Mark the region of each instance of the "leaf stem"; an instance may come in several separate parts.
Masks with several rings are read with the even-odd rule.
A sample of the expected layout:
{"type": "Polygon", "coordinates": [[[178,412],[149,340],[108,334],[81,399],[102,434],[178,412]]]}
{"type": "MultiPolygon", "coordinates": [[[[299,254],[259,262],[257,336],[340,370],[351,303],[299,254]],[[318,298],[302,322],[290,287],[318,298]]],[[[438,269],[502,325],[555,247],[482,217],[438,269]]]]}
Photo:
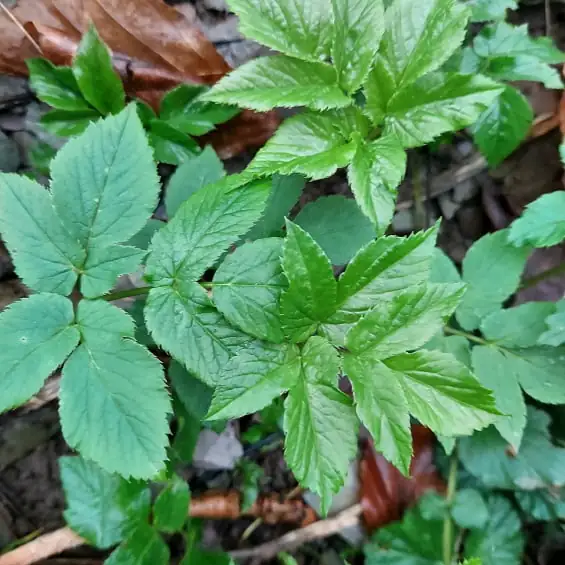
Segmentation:
{"type": "Polygon", "coordinates": [[[110,301],[114,301],[126,298],[142,295],[148,294],[152,287],[148,286],[139,287],[117,291],[112,292],[101,297],[103,300],[110,301]]]}
{"type": "Polygon", "coordinates": [[[565,273],[565,262],[563,262],[558,265],[552,268],[542,272],[530,278],[524,279],[520,285],[519,290],[522,290],[530,288],[545,280],[565,273]]]}
{"type": "Polygon", "coordinates": [[[443,559],[444,565],[452,565],[453,557],[453,549],[454,541],[453,537],[454,531],[454,525],[451,516],[451,508],[453,504],[456,492],[457,484],[458,457],[456,446],[450,456],[449,467],[446,502],[446,507],[443,524],[443,537],[442,541],[443,551],[443,559]]]}
{"type": "Polygon", "coordinates": [[[492,343],[482,338],[461,330],[456,329],[450,326],[444,326],[443,330],[447,334],[455,335],[459,336],[464,337],[469,340],[481,345],[493,345],[492,343]]]}

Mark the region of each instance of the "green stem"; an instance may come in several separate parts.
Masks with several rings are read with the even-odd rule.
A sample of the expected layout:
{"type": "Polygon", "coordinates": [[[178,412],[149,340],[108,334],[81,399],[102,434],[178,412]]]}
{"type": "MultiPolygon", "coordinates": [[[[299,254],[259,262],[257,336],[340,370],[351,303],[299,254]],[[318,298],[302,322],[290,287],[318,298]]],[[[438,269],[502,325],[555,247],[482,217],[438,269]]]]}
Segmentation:
{"type": "Polygon", "coordinates": [[[455,335],[463,337],[478,344],[485,345],[494,345],[484,339],[467,332],[456,329],[450,326],[444,326],[443,330],[447,334],[455,335]]]}
{"type": "Polygon", "coordinates": [[[449,469],[446,502],[446,509],[443,524],[443,557],[444,565],[452,565],[453,558],[454,532],[454,525],[451,516],[451,508],[454,502],[457,485],[457,478],[458,462],[457,449],[455,447],[450,457],[449,464],[449,469]]]}
{"type": "Polygon", "coordinates": [[[543,272],[530,278],[523,280],[518,290],[523,290],[532,287],[545,280],[565,273],[565,262],[543,272]]]}
{"type": "Polygon", "coordinates": [[[148,286],[143,287],[139,287],[112,292],[108,294],[101,297],[103,299],[107,301],[114,301],[126,298],[142,295],[148,294],[152,287],[148,286]]]}

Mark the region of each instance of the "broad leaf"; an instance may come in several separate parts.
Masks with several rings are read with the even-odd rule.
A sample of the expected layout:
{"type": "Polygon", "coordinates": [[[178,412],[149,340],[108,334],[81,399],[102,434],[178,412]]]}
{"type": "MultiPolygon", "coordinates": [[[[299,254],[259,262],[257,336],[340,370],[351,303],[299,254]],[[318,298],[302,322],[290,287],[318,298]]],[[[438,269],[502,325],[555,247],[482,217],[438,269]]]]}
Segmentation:
{"type": "Polygon", "coordinates": [[[190,491],[187,482],[175,474],[169,482],[156,498],[153,509],[153,524],[157,530],[169,533],[174,533],[181,530],[184,523],[187,519],[190,499],[190,491]]]}
{"type": "Polygon", "coordinates": [[[466,488],[456,492],[451,511],[452,518],[458,526],[467,529],[479,529],[484,527],[489,519],[489,510],[481,493],[477,490],[466,488]]]}
{"type": "Polygon", "coordinates": [[[370,220],[377,225],[379,232],[383,233],[391,222],[394,212],[397,193],[396,189],[404,176],[406,168],[406,153],[395,136],[391,135],[382,137],[375,141],[368,143],[360,142],[352,162],[348,170],[348,176],[355,198],[361,209],[370,220]]]}
{"type": "Polygon", "coordinates": [[[85,252],[64,228],[54,210],[51,195],[48,191],[35,182],[22,176],[10,174],[0,174],[0,232],[14,262],[17,274],[28,287],[41,292],[53,292],[66,295],[70,294],[77,280],[76,266],[81,266],[85,257],[85,252]]]}
{"type": "Polygon", "coordinates": [[[462,274],[463,281],[469,286],[461,304],[457,310],[456,315],[458,321],[465,330],[473,330],[477,328],[484,317],[493,311],[500,308],[503,302],[516,291],[529,253],[529,249],[516,249],[507,242],[508,233],[504,230],[491,234],[487,234],[473,244],[467,253],[463,261],[462,274]],[[493,280],[498,282],[492,285],[493,280]]]}
{"type": "Polygon", "coordinates": [[[384,9],[382,0],[332,0],[334,19],[334,36],[331,50],[332,60],[337,70],[338,81],[342,88],[351,93],[355,93],[361,86],[373,65],[384,30],[384,9]]]}
{"type": "Polygon", "coordinates": [[[106,560],[104,565],[168,565],[170,562],[170,552],[167,545],[159,533],[153,528],[146,524],[141,524],[106,560]]]}
{"type": "Polygon", "coordinates": [[[119,476],[107,473],[94,463],[79,457],[64,456],[59,459],[61,478],[67,506],[64,514],[65,520],[72,530],[84,538],[91,544],[101,549],[108,548],[120,542],[137,525],[147,520],[149,516],[151,494],[149,488],[142,482],[128,482],[119,476]]]}
{"type": "Polygon", "coordinates": [[[45,294],[37,294],[14,303],[0,313],[0,341],[2,345],[0,352],[0,381],[2,389],[0,404],[0,412],[22,404],[39,391],[44,382],[57,367],[62,364],[79,342],[80,335],[76,327],[72,327],[74,315],[72,304],[68,299],[57,295],[45,294]]]}
{"type": "Polygon", "coordinates": [[[103,300],[81,300],[76,309],[76,323],[83,342],[89,344],[96,344],[102,347],[110,341],[121,338],[134,338],[136,328],[134,320],[127,312],[103,300]]]}
{"type": "Polygon", "coordinates": [[[91,109],[89,105],[83,97],[79,89],[78,85],[71,69],[67,67],[56,66],[46,59],[38,58],[26,59],[26,64],[29,70],[30,78],[30,85],[39,99],[56,109],[68,111],[78,111],[91,109]]]}
{"type": "Polygon", "coordinates": [[[301,355],[302,371],[298,382],[290,391],[285,402],[284,429],[286,437],[285,444],[285,459],[301,485],[316,492],[321,498],[322,514],[326,514],[329,508],[332,494],[336,494],[343,485],[350,461],[355,456],[358,425],[351,399],[337,389],[337,374],[339,367],[339,359],[337,353],[329,343],[320,337],[312,337],[303,347],[301,355]]]}
{"type": "Polygon", "coordinates": [[[245,36],[255,40],[277,51],[302,59],[312,61],[318,61],[329,55],[332,30],[332,10],[327,0],[312,0],[307,3],[299,2],[292,0],[229,0],[229,6],[239,16],[241,33],[245,36]]]}
{"type": "Polygon", "coordinates": [[[395,0],[386,12],[386,27],[381,52],[389,64],[398,85],[406,85],[432,71],[439,69],[442,65],[462,43],[466,33],[469,10],[456,0],[395,0]]]}
{"type": "Polygon", "coordinates": [[[157,162],[173,165],[180,165],[187,161],[191,160],[200,153],[200,148],[197,142],[186,134],[174,126],[160,119],[154,119],[150,122],[148,134],[148,139],[154,153],[154,157],[157,162]]]}
{"type": "Polygon", "coordinates": [[[110,52],[108,48],[102,41],[95,28],[92,24],[82,37],[72,63],[72,71],[84,98],[103,115],[119,113],[125,105],[125,94],[122,82],[118,74],[114,71],[110,52]]]}
{"type": "Polygon", "coordinates": [[[295,386],[300,376],[301,369],[299,351],[295,345],[285,344],[280,345],[266,344],[259,344],[249,347],[233,357],[216,379],[216,387],[207,419],[220,420],[234,419],[259,410],[270,404],[272,400],[295,386]]]}
{"type": "Polygon", "coordinates": [[[520,450],[517,454],[508,455],[508,444],[493,427],[476,433],[471,437],[459,440],[460,458],[465,468],[488,488],[519,490],[533,490],[550,487],[558,487],[565,484],[565,478],[562,471],[565,460],[565,449],[552,444],[549,430],[550,418],[544,411],[529,407],[527,422],[520,450]]]}
{"type": "Polygon", "coordinates": [[[361,212],[354,200],[340,195],[325,196],[305,205],[293,221],[311,235],[314,240],[318,243],[334,265],[345,265],[350,261],[358,250],[366,244],[375,239],[375,230],[372,224],[361,212]]]}
{"type": "Polygon", "coordinates": [[[170,284],[174,281],[196,280],[242,235],[248,231],[261,215],[269,192],[270,185],[269,181],[258,181],[243,185],[245,179],[236,175],[232,175],[195,193],[182,204],[172,220],[153,237],[145,275],[151,282],[161,284],[170,284]]]}
{"type": "Polygon", "coordinates": [[[461,277],[457,268],[451,259],[444,251],[439,248],[434,248],[429,280],[434,283],[456,283],[461,282],[461,277]]]}
{"type": "Polygon", "coordinates": [[[216,272],[212,281],[213,300],[216,306],[229,322],[255,337],[280,344],[284,337],[279,316],[279,305],[280,295],[287,286],[287,282],[282,270],[281,258],[283,240],[278,238],[267,238],[243,245],[227,256],[216,272]]]}
{"type": "Polygon", "coordinates": [[[517,0],[469,0],[467,3],[471,9],[471,22],[482,22],[494,20],[504,20],[506,17],[507,10],[514,10],[518,9],[517,0]]]}
{"type": "Polygon", "coordinates": [[[516,246],[524,246],[531,245],[537,247],[548,247],[556,245],[565,239],[565,191],[556,191],[542,196],[528,205],[522,215],[511,224],[508,233],[508,240],[516,246]]]}
{"type": "Polygon", "coordinates": [[[306,112],[286,120],[274,135],[260,151],[248,167],[247,171],[256,175],[269,175],[275,172],[282,174],[300,173],[313,179],[325,178],[334,174],[338,168],[347,166],[351,161],[355,153],[357,143],[348,140],[346,136],[338,130],[342,121],[341,116],[329,113],[322,114],[306,112]]]}
{"type": "Polygon", "coordinates": [[[144,347],[132,341],[116,338],[105,343],[87,341],[76,349],[64,366],[60,394],[60,414],[63,433],[68,444],[109,472],[117,472],[125,477],[150,479],[163,467],[166,454],[168,428],[167,415],[170,410],[170,401],[166,390],[161,364],[144,347]]]}
{"type": "Polygon", "coordinates": [[[82,136],[72,139],[58,152],[51,164],[53,203],[66,228],[85,248],[104,247],[110,244],[126,241],[142,228],[153,211],[158,197],[160,187],[149,144],[133,104],[121,113],[91,125],[82,136]]]}
{"type": "Polygon", "coordinates": [[[533,121],[533,111],[528,100],[516,89],[507,85],[503,91],[481,115],[472,127],[473,138],[482,153],[487,159],[490,166],[497,166],[518,147],[525,138],[533,121]]]}
{"type": "Polygon", "coordinates": [[[174,172],[169,181],[166,189],[165,202],[167,213],[170,219],[173,217],[183,202],[187,200],[191,195],[207,185],[220,180],[226,174],[221,161],[211,146],[207,146],[200,154],[185,162],[174,172]]]}
{"type": "Polygon", "coordinates": [[[430,142],[445,132],[459,130],[474,123],[500,93],[502,88],[499,84],[481,75],[468,75],[438,72],[425,76],[416,82],[401,89],[392,97],[387,106],[384,134],[395,134],[404,147],[416,147],[430,142]]]}
{"type": "Polygon", "coordinates": [[[220,103],[235,103],[244,108],[265,111],[277,107],[305,106],[317,110],[349,106],[353,102],[340,88],[336,71],[332,66],[319,62],[309,62],[282,55],[255,59],[234,70],[217,83],[205,99],[220,103]]]}
{"type": "Polygon", "coordinates": [[[285,334],[293,341],[300,342],[313,334],[319,324],[335,311],[337,291],[337,284],[334,277],[330,261],[319,246],[308,234],[295,224],[287,220],[287,234],[284,245],[282,261],[283,269],[289,283],[289,288],[283,293],[281,301],[281,317],[285,334]]]}
{"type": "Polygon", "coordinates": [[[565,301],[561,300],[555,304],[556,308],[555,313],[550,316],[546,319],[547,330],[539,337],[539,343],[544,345],[557,346],[565,343],[565,301]]]}

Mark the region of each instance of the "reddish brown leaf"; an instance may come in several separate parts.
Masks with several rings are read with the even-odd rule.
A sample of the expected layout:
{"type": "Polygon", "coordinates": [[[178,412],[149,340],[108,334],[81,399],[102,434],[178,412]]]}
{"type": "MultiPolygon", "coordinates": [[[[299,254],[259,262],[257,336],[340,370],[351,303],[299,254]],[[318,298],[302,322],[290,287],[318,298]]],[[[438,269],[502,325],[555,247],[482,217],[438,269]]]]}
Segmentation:
{"type": "Polygon", "coordinates": [[[445,486],[433,462],[434,436],[430,430],[420,425],[413,425],[412,429],[414,454],[412,459],[409,478],[405,477],[380,454],[375,451],[372,441],[366,443],[360,465],[361,499],[365,524],[368,530],[372,531],[400,518],[405,510],[412,505],[428,490],[435,490],[442,493],[445,491],[445,486]]]}

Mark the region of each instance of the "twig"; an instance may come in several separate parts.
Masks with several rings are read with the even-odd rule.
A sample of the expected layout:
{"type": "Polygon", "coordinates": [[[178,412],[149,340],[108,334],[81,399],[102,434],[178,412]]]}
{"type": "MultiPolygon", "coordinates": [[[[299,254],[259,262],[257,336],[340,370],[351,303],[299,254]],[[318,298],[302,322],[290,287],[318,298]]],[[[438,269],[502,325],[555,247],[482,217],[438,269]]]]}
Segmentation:
{"type": "Polygon", "coordinates": [[[20,30],[27,38],[32,44],[38,52],[42,55],[44,54],[40,46],[20,22],[4,4],[1,0],[0,1],[0,10],[4,12],[7,16],[20,30]]]}
{"type": "Polygon", "coordinates": [[[453,535],[454,531],[454,524],[451,515],[451,508],[454,502],[457,485],[457,477],[458,463],[457,448],[455,448],[450,456],[449,470],[447,490],[446,501],[446,506],[443,523],[442,552],[444,565],[451,565],[453,561],[454,541],[453,535]]]}
{"type": "Polygon", "coordinates": [[[332,518],[319,521],[304,528],[292,531],[277,539],[251,549],[237,550],[229,553],[231,557],[239,560],[253,558],[261,560],[268,560],[274,558],[278,553],[291,551],[304,544],[315,540],[325,538],[340,532],[344,529],[358,524],[362,513],[362,508],[361,504],[356,504],[332,518]]]}

